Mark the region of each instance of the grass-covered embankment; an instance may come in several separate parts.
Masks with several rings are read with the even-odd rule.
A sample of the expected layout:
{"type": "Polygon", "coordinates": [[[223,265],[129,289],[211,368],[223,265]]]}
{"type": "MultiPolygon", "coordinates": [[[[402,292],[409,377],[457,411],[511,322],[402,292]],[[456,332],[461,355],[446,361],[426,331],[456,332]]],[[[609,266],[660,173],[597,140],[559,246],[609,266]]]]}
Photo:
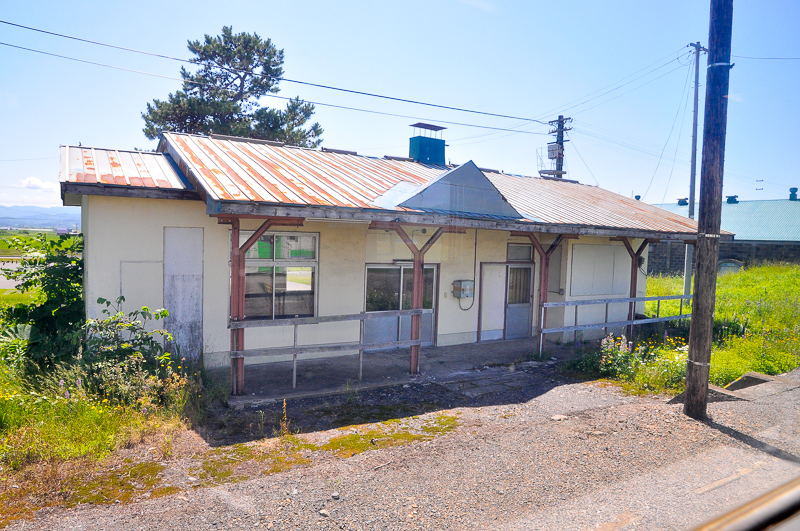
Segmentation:
{"type": "MultiPolygon", "coordinates": [[[[800,266],[791,264],[764,264],[718,278],[715,312],[715,341],[712,350],[710,382],[723,387],[750,370],[773,375],[788,372],[800,365],[800,266]]],[[[572,367],[576,370],[621,381],[625,387],[634,392],[681,392],[684,387],[687,354],[686,335],[677,331],[665,337],[654,337],[633,345],[618,338],[607,338],[596,352],[590,352],[572,367]]],[[[679,276],[653,276],[648,279],[647,296],[677,295],[682,293],[683,279],[679,276]]],[[[679,301],[661,303],[661,315],[677,314],[679,301]]],[[[654,303],[648,303],[646,314],[654,316],[656,309],[654,303]]]]}

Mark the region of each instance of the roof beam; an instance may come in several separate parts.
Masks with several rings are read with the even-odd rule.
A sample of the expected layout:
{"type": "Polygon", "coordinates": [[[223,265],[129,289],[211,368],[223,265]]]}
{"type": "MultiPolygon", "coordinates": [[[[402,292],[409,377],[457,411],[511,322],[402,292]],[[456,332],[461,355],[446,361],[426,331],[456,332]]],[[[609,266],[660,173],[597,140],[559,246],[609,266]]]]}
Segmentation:
{"type": "Polygon", "coordinates": [[[81,195],[93,195],[117,197],[125,197],[155,199],[190,200],[200,201],[200,197],[196,191],[183,189],[169,188],[153,188],[135,187],[127,185],[115,185],[100,183],[83,183],[61,182],[61,193],[62,201],[66,194],[81,195]]]}
{"type": "Polygon", "coordinates": [[[662,232],[629,228],[603,227],[567,224],[552,224],[505,220],[461,218],[451,216],[416,212],[322,206],[310,206],[231,201],[218,201],[208,198],[206,214],[216,217],[244,216],[261,217],[298,217],[337,220],[354,220],[396,223],[407,225],[426,225],[495,230],[557,234],[567,234],[609,237],[624,237],[668,240],[691,241],[696,240],[696,232],[676,233],[662,232]]]}

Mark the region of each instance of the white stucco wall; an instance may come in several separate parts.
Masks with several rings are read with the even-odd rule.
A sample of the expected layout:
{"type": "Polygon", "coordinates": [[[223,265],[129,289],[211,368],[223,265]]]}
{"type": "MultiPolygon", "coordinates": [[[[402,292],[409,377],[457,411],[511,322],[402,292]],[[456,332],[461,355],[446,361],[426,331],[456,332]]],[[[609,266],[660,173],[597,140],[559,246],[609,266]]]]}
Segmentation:
{"type": "MultiPolygon", "coordinates": [[[[164,305],[163,294],[164,227],[203,228],[203,353],[206,366],[227,366],[230,335],[228,328],[230,272],[230,228],[205,215],[205,206],[202,202],[82,196],[82,225],[86,240],[85,262],[87,315],[98,318],[100,309],[96,302],[98,297],[113,299],[120,295],[126,296],[125,310],[130,310],[145,305],[155,309],[164,305]]],[[[276,232],[310,232],[319,234],[317,312],[319,316],[359,313],[365,309],[364,293],[367,264],[392,264],[394,260],[412,260],[411,252],[395,233],[368,229],[368,223],[338,222],[307,220],[301,228],[275,227],[276,232]]],[[[511,237],[508,231],[467,230],[465,234],[445,234],[427,253],[424,262],[438,266],[436,344],[441,346],[477,341],[481,263],[490,272],[493,264],[505,262],[508,243],[528,243],[527,238],[511,237]],[[475,299],[458,299],[451,296],[453,280],[476,280],[475,299]]],[[[619,248],[627,255],[621,243],[598,237],[582,237],[562,243],[561,262],[551,267],[560,269],[560,285],[549,293],[550,301],[600,297],[596,295],[572,295],[571,288],[585,282],[586,275],[613,276],[613,264],[574,260],[574,245],[584,246],[578,255],[593,245],[610,256],[619,248]]],[[[300,327],[299,344],[331,343],[358,340],[359,322],[346,322],[300,327]]],[[[248,328],[245,333],[245,349],[292,345],[293,327],[248,328]]],[[[532,277],[533,295],[532,330],[536,331],[539,275],[539,260],[537,255],[532,277]]],[[[548,313],[548,326],[570,325],[574,312],[555,309],[548,313]]],[[[434,229],[406,226],[406,231],[420,248],[433,233],[434,229]]],[[[603,295],[628,296],[629,259],[624,261],[624,282],[603,295]]],[[[502,329],[503,315],[483,313],[483,330],[502,329]]],[[[587,323],[603,314],[603,307],[593,312],[582,306],[578,322],[587,323]]],[[[247,363],[287,360],[290,356],[265,358],[248,358],[247,363]]],[[[256,230],[260,220],[242,220],[242,230],[256,230]]],[[[611,311],[610,320],[625,319],[626,308],[611,311]]],[[[540,240],[546,249],[554,239],[552,235],[540,235],[540,240]]],[[[506,289],[503,283],[486,287],[495,293],[506,289]]],[[[644,294],[646,278],[639,279],[639,293],[644,294]]],[[[589,331],[583,337],[594,337],[589,331]]]]}

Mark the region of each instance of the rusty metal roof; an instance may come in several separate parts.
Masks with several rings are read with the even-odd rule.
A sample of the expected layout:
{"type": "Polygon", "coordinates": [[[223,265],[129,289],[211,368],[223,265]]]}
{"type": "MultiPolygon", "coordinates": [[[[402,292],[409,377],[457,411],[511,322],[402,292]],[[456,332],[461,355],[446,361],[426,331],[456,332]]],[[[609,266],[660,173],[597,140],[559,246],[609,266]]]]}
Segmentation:
{"type": "Polygon", "coordinates": [[[187,189],[179,172],[164,153],[102,149],[78,146],[61,146],[61,181],[69,183],[102,184],[136,187],[167,189],[187,189]]]}
{"type": "MultiPolygon", "coordinates": [[[[62,181],[67,183],[116,185],[126,188],[187,190],[196,187],[208,204],[221,202],[278,205],[282,207],[329,207],[381,212],[394,211],[412,213],[418,210],[386,205],[379,199],[401,183],[416,187],[429,183],[454,167],[424,164],[397,157],[376,158],[347,153],[290,147],[265,141],[164,132],[158,153],[62,146],[62,181]]],[[[696,222],[678,214],[596,187],[565,180],[511,175],[484,169],[484,174],[514,209],[525,217],[519,224],[564,225],[607,229],[688,235],[696,233],[696,222]]],[[[454,217],[479,218],[467,212],[456,212],[454,217]]]]}
{"type": "Polygon", "coordinates": [[[599,227],[637,229],[647,231],[689,233],[696,233],[697,229],[696,221],[601,188],[564,180],[510,175],[493,172],[484,172],[488,178],[504,196],[519,212],[547,223],[594,226],[599,227]]]}
{"type": "MultiPolygon", "coordinates": [[[[319,205],[368,209],[377,207],[370,204],[398,183],[403,181],[418,185],[429,182],[452,168],[395,159],[381,159],[356,155],[289,147],[268,143],[165,132],[162,148],[187,166],[191,174],[214,200],[276,203],[286,205],[319,205]]],[[[696,233],[696,222],[687,218],[600,188],[567,181],[510,175],[496,172],[483,171],[513,207],[526,217],[543,223],[631,229],[672,233],[696,233]]]]}
{"type": "Polygon", "coordinates": [[[164,133],[164,149],[177,160],[185,163],[190,173],[214,200],[260,202],[296,205],[316,205],[365,208],[373,208],[368,204],[400,181],[422,184],[447,171],[446,167],[425,165],[410,161],[379,159],[335,152],[279,146],[268,143],[226,139],[184,134],[164,133]]]}

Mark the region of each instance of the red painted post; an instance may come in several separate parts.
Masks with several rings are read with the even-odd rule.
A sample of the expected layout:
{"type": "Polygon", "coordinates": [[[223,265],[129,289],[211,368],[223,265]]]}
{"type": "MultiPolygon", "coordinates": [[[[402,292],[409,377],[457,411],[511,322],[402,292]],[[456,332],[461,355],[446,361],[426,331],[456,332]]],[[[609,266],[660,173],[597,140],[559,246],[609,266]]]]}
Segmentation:
{"type": "MultiPolygon", "coordinates": [[[[623,242],[631,258],[631,276],[629,298],[635,298],[637,293],[639,260],[650,241],[645,238],[635,252],[626,237],[620,237],[618,238],[612,238],[612,240],[623,242]]],[[[631,321],[635,320],[635,301],[629,302],[629,309],[628,320],[631,321]]],[[[628,339],[632,341],[633,329],[633,325],[629,324],[627,328],[628,339]]]]}
{"type": "MultiPolygon", "coordinates": [[[[244,276],[243,261],[239,246],[240,232],[240,221],[235,217],[232,221],[231,236],[231,321],[239,321],[243,315],[243,288],[244,276]]],[[[239,395],[244,393],[244,359],[240,357],[231,359],[231,395],[239,395]]],[[[231,351],[239,351],[244,349],[244,329],[231,329],[231,351]]]]}
{"type": "Polygon", "coordinates": [[[528,237],[540,258],[539,308],[537,315],[539,318],[539,323],[537,332],[539,348],[539,356],[542,354],[543,340],[541,331],[546,325],[546,309],[543,305],[548,301],[549,269],[549,261],[550,257],[560,244],[564,238],[573,238],[576,236],[566,235],[558,235],[546,252],[534,233],[524,232],[512,232],[511,236],[521,236],[528,237]]]}

